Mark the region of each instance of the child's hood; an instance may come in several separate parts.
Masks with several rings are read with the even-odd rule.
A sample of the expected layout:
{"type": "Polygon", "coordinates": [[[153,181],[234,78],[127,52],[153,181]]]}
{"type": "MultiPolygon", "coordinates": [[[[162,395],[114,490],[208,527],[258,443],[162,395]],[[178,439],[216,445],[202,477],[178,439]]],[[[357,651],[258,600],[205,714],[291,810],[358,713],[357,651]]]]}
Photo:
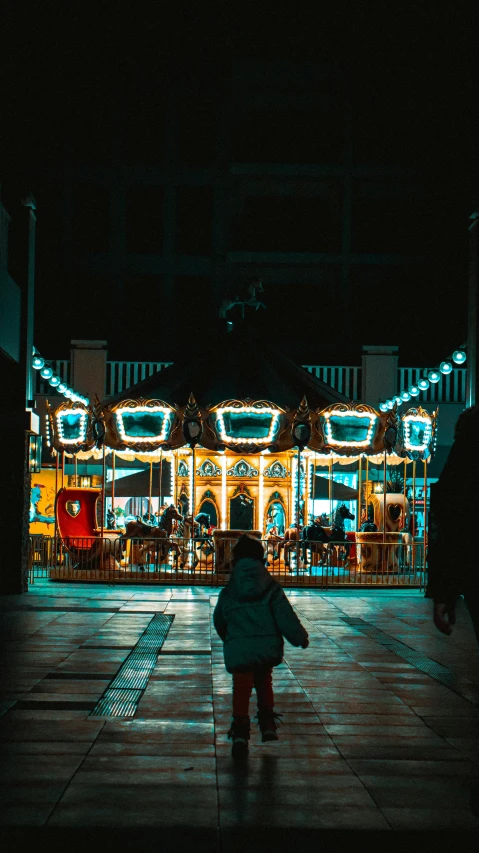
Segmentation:
{"type": "Polygon", "coordinates": [[[270,586],[273,580],[262,561],[249,558],[241,558],[235,565],[233,569],[229,584],[231,592],[235,595],[238,600],[243,601],[257,598],[264,593],[266,589],[270,586]]]}

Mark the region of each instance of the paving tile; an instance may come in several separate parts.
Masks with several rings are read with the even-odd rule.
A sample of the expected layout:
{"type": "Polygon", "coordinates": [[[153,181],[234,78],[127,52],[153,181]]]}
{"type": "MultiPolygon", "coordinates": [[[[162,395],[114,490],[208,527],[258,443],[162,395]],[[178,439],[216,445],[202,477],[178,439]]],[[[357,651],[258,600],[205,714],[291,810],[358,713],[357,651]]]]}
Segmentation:
{"type": "Polygon", "coordinates": [[[449,808],[445,806],[441,808],[424,808],[411,806],[413,807],[385,807],[381,808],[382,813],[393,829],[398,830],[412,829],[421,831],[430,830],[437,832],[444,829],[479,830],[479,818],[475,818],[469,808],[465,807],[449,808]]]}

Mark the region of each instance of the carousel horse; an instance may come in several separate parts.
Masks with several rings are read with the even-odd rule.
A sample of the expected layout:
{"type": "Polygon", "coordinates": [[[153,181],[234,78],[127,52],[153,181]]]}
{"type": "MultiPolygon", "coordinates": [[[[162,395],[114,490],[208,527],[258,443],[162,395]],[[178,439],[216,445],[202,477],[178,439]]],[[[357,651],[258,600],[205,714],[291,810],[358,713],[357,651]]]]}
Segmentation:
{"type": "Polygon", "coordinates": [[[290,527],[285,530],[284,539],[284,559],[286,567],[290,567],[290,557],[291,551],[295,549],[300,540],[300,536],[298,528],[296,524],[292,524],[290,527]]]}
{"type": "Polygon", "coordinates": [[[192,568],[194,569],[198,563],[199,559],[196,552],[197,544],[200,538],[198,535],[200,528],[199,523],[190,515],[182,518],[175,533],[175,537],[181,540],[181,544],[175,544],[180,557],[180,567],[183,568],[187,562],[189,554],[193,552],[193,564],[192,568]]]}
{"type": "Polygon", "coordinates": [[[265,539],[267,542],[267,558],[272,557],[273,562],[278,559],[279,559],[280,555],[281,546],[284,540],[282,536],[279,533],[276,525],[271,524],[265,535],[265,539]]]}
{"type": "Polygon", "coordinates": [[[346,540],[345,524],[344,523],[345,519],[355,520],[355,516],[348,509],[345,504],[341,504],[336,510],[334,515],[330,538],[330,540],[335,542],[340,541],[342,542],[346,540]]]}
{"type": "Polygon", "coordinates": [[[141,521],[130,521],[126,526],[124,537],[121,539],[140,539],[147,540],[141,543],[139,551],[139,562],[143,562],[143,558],[147,555],[153,555],[155,562],[162,562],[167,556],[170,550],[175,550],[175,560],[178,561],[179,550],[177,545],[169,540],[172,533],[174,520],[180,520],[182,517],[173,505],[168,505],[159,518],[158,526],[154,526],[146,524],[141,521]],[[161,543],[157,540],[163,540],[161,543]]]}
{"type": "Polygon", "coordinates": [[[334,515],[331,531],[329,538],[332,545],[338,547],[338,554],[340,551],[343,555],[345,565],[349,559],[351,545],[347,542],[347,538],[344,523],[345,519],[355,520],[355,516],[350,511],[345,504],[341,504],[337,508],[334,515]]]}
{"type": "Polygon", "coordinates": [[[200,544],[199,547],[200,552],[207,558],[211,554],[214,552],[214,545],[213,540],[209,534],[210,528],[214,530],[214,526],[212,526],[210,516],[205,512],[201,512],[196,515],[194,520],[200,527],[200,533],[196,538],[200,544]]]}
{"type": "Polygon", "coordinates": [[[237,293],[233,298],[227,297],[223,299],[219,312],[220,318],[225,319],[228,312],[237,305],[242,306],[242,315],[244,319],[244,306],[248,306],[252,307],[256,310],[267,307],[257,299],[256,292],[263,293],[264,291],[262,282],[258,279],[254,279],[248,286],[246,294],[246,298],[241,299],[237,293]]]}
{"type": "Polygon", "coordinates": [[[307,550],[310,550],[312,562],[315,562],[312,555],[320,555],[319,565],[322,565],[322,558],[325,551],[325,547],[329,541],[330,537],[320,522],[320,518],[315,518],[312,523],[303,528],[302,535],[302,556],[303,562],[306,562],[307,556],[307,550]]]}

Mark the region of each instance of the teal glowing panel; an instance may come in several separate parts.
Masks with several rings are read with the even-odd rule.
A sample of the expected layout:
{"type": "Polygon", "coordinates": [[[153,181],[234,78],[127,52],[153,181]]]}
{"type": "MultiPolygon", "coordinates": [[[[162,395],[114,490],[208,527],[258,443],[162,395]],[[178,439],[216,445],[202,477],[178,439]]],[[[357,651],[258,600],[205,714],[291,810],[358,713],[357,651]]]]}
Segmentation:
{"type": "Polygon", "coordinates": [[[62,412],[61,421],[61,432],[62,438],[65,443],[69,443],[78,441],[84,439],[84,417],[81,413],[73,414],[69,413],[64,415],[62,412]]]}
{"type": "Polygon", "coordinates": [[[164,412],[158,411],[153,412],[137,411],[123,412],[117,417],[120,422],[122,427],[121,431],[124,437],[133,439],[140,438],[165,438],[169,431],[169,418],[164,412]],[[164,422],[166,417],[167,423],[164,422]]]}
{"type": "Polygon", "coordinates": [[[237,412],[224,412],[222,416],[224,427],[224,432],[228,438],[257,439],[265,439],[274,437],[276,432],[276,428],[272,430],[273,415],[262,413],[244,413],[239,411],[237,412]]]}
{"type": "Polygon", "coordinates": [[[353,444],[367,441],[370,433],[371,418],[368,416],[363,417],[357,416],[345,417],[332,415],[329,419],[329,426],[330,438],[335,442],[345,442],[353,444]]]}

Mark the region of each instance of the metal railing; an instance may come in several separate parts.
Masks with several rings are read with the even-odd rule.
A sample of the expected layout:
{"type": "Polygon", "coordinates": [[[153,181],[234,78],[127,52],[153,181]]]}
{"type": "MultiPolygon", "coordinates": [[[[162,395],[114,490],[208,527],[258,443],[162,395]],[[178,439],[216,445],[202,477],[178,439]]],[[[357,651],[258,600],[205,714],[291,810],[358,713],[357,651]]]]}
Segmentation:
{"type": "MultiPolygon", "coordinates": [[[[441,374],[441,380],[437,383],[431,383],[429,388],[425,391],[422,391],[419,397],[415,398],[418,402],[425,403],[430,402],[445,403],[464,403],[466,399],[466,380],[467,370],[464,368],[457,368],[455,366],[450,374],[441,374]]],[[[428,368],[402,367],[398,369],[398,394],[400,394],[412,385],[417,383],[429,370],[438,368],[428,368]]]]}
{"type": "MultiPolygon", "coordinates": [[[[62,381],[69,385],[70,385],[70,360],[55,360],[48,362],[62,381]]],[[[32,371],[35,375],[35,393],[41,395],[50,395],[54,393],[54,389],[49,385],[49,381],[41,376],[39,370],[32,371]]]]}
{"type": "MultiPolygon", "coordinates": [[[[110,538],[86,537],[62,541],[53,537],[31,536],[30,583],[37,578],[48,578],[53,581],[90,581],[114,583],[224,585],[229,577],[232,565],[232,550],[237,540],[208,538],[186,539],[173,536],[168,539],[127,539],[120,536],[110,538]]],[[[356,534],[356,541],[331,541],[324,545],[319,542],[262,540],[269,571],[283,586],[322,588],[370,586],[426,587],[426,559],[424,539],[413,539],[410,534],[356,534]]]]}
{"type": "Polygon", "coordinates": [[[132,386],[148,378],[155,373],[160,370],[171,365],[173,362],[137,362],[115,361],[107,361],[106,390],[106,396],[112,396],[123,391],[132,386]]]}
{"type": "Polygon", "coordinates": [[[354,366],[302,365],[303,367],[318,378],[353,401],[361,399],[361,382],[362,368],[354,366]]]}

